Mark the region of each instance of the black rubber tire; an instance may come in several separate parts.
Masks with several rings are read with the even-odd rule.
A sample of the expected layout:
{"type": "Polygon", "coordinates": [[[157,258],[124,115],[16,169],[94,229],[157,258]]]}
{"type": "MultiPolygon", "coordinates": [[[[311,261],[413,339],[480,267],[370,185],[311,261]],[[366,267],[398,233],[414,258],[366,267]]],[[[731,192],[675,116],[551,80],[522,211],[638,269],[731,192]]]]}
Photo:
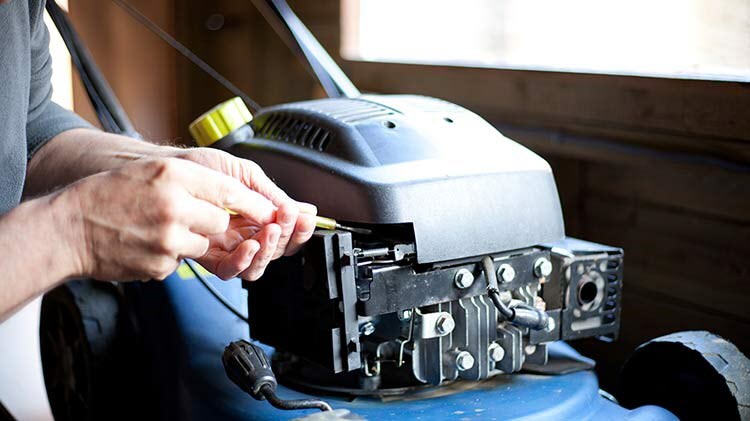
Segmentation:
{"type": "Polygon", "coordinates": [[[618,399],[624,407],[633,408],[645,405],[657,405],[669,410],[682,420],[750,420],[750,360],[731,343],[720,337],[705,331],[689,331],[667,335],[648,342],[637,348],[625,364],[621,372],[618,399]]]}
{"type": "Polygon", "coordinates": [[[40,333],[42,360],[45,382],[52,412],[56,420],[124,419],[128,411],[121,411],[130,381],[127,353],[127,341],[122,338],[120,314],[121,295],[117,287],[109,283],[88,281],[72,281],[44,295],[42,303],[40,333]]]}

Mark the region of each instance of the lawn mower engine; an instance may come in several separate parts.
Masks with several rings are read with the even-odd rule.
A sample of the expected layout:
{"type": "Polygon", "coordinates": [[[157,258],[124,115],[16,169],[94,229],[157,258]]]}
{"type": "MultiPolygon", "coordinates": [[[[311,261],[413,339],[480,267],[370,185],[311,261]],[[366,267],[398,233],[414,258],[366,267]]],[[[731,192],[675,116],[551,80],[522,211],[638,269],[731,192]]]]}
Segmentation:
{"type": "Polygon", "coordinates": [[[548,359],[548,342],[589,337],[614,337],[618,332],[623,263],[623,250],[565,237],[560,204],[551,169],[543,159],[507,138],[474,113],[456,105],[429,97],[364,95],[354,99],[324,99],[281,105],[261,110],[250,125],[222,139],[218,145],[235,155],[256,161],[292,198],[317,204],[320,213],[344,222],[355,230],[318,230],[300,254],[273,262],[259,282],[246,282],[251,337],[276,348],[273,370],[283,383],[307,389],[358,395],[401,394],[405,389],[460,379],[477,381],[502,373],[513,373],[526,369],[543,371],[548,359]]]}

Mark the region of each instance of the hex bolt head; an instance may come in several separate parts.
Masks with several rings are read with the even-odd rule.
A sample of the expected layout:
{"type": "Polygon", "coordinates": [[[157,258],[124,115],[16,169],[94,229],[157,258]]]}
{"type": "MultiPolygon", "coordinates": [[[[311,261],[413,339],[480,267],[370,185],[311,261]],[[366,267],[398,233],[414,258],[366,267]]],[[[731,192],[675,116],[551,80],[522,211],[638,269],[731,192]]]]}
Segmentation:
{"type": "Polygon", "coordinates": [[[449,315],[441,315],[436,321],[435,325],[435,329],[437,333],[441,335],[445,335],[453,331],[455,327],[455,322],[453,318],[449,315]]]}
{"type": "Polygon", "coordinates": [[[375,331],[375,327],[373,323],[368,321],[361,325],[359,331],[360,329],[360,334],[364,336],[368,336],[374,333],[375,331]]]}
{"type": "Polygon", "coordinates": [[[475,365],[475,360],[471,353],[467,351],[460,351],[456,357],[456,368],[460,371],[465,371],[470,369],[475,365]]]}
{"type": "Polygon", "coordinates": [[[464,289],[468,288],[473,284],[475,279],[473,274],[469,270],[465,268],[460,268],[456,273],[454,278],[454,282],[456,286],[460,289],[464,289]]]}
{"type": "Polygon", "coordinates": [[[488,348],[488,354],[491,361],[497,363],[501,361],[504,358],[505,352],[501,345],[497,343],[492,343],[488,348]]]}
{"type": "Polygon", "coordinates": [[[536,277],[545,277],[549,276],[552,272],[552,263],[546,258],[543,257],[536,260],[534,264],[533,271],[536,277]]]}
{"type": "Polygon", "coordinates": [[[550,317],[549,317],[547,326],[545,330],[548,332],[551,332],[555,330],[556,328],[556,323],[554,318],[550,317]]]}
{"type": "Polygon", "coordinates": [[[512,281],[515,277],[516,273],[514,269],[511,265],[505,263],[500,265],[500,266],[497,270],[497,275],[503,282],[507,283],[512,281]]]}
{"type": "Polygon", "coordinates": [[[396,313],[399,320],[404,321],[410,320],[412,316],[412,310],[410,309],[405,309],[407,310],[402,310],[396,313]]]}

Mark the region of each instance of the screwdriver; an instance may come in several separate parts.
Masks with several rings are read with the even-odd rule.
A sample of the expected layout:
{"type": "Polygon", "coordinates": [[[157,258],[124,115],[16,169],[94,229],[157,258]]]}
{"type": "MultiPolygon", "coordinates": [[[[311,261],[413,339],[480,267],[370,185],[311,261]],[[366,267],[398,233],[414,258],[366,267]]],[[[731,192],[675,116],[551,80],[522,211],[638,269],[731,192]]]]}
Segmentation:
{"type": "MultiPolygon", "coordinates": [[[[341,230],[363,235],[368,235],[372,234],[372,231],[368,229],[345,226],[340,224],[334,219],[326,217],[320,216],[316,216],[315,226],[318,228],[332,230],[341,230]]],[[[224,209],[231,215],[238,215],[238,213],[230,209],[226,208],[224,209]]]]}
{"type": "Polygon", "coordinates": [[[336,230],[336,229],[341,230],[347,231],[358,234],[367,235],[372,234],[371,230],[363,228],[358,228],[346,226],[340,224],[335,220],[331,218],[320,216],[316,216],[316,227],[321,229],[336,230]]]}

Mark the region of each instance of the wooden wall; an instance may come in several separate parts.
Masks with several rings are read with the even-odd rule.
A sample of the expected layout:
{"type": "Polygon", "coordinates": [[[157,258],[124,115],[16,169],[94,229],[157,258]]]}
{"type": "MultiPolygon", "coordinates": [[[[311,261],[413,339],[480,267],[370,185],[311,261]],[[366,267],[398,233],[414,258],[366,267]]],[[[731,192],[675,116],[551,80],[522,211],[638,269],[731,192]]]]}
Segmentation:
{"type": "MultiPolygon", "coordinates": [[[[177,98],[177,84],[175,69],[177,64],[175,52],[135,21],[111,1],[89,0],[70,0],[69,10],[73,23],[111,85],[136,127],[145,137],[157,142],[173,142],[176,133],[179,105],[177,98]]],[[[175,28],[174,0],[162,0],[154,2],[146,0],[129,0],[132,3],[169,32],[175,28]]],[[[90,121],[95,123],[95,117],[82,87],[77,78],[74,87],[74,108],[90,121]]]]}
{"type": "MultiPolygon", "coordinates": [[[[621,338],[614,345],[585,340],[576,345],[599,361],[605,387],[612,388],[617,369],[634,347],[653,337],[680,330],[705,329],[720,333],[750,355],[750,146],[750,87],[746,84],[513,71],[344,62],[343,66],[362,91],[427,94],[453,101],[478,112],[508,135],[544,156],[553,167],[564,208],[568,235],[622,247],[626,250],[624,307],[621,338]]],[[[113,11],[109,2],[71,0],[71,10],[83,35],[139,128],[158,139],[170,138],[186,142],[186,123],[230,94],[119,11],[113,11]]],[[[263,105],[320,96],[320,89],[248,2],[168,0],[154,2],[132,1],[263,105]],[[214,14],[220,14],[225,21],[219,30],[208,30],[206,22],[214,14]]],[[[308,27],[339,60],[339,1],[290,2],[308,27]]]]}

